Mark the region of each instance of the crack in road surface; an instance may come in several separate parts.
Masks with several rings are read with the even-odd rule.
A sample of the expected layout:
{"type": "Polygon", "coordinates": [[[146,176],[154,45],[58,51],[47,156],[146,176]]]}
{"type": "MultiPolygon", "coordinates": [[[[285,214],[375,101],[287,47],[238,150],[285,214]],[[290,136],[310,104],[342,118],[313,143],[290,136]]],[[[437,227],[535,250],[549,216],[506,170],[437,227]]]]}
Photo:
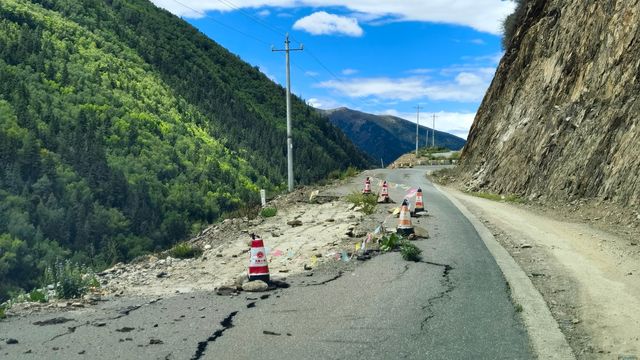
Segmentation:
{"type": "Polygon", "coordinates": [[[211,336],[204,341],[198,343],[198,347],[196,352],[190,360],[199,360],[203,356],[205,351],[207,347],[210,342],[215,342],[218,338],[222,336],[225,331],[233,327],[233,318],[237,315],[238,311],[233,311],[235,312],[230,313],[227,317],[220,322],[220,324],[223,328],[215,331],[211,336]]]}
{"type": "Polygon", "coordinates": [[[331,282],[336,280],[340,278],[343,274],[342,270],[341,272],[340,270],[337,275],[331,278],[318,283],[315,283],[305,284],[304,287],[313,286],[324,285],[331,282]]]}
{"type": "Polygon", "coordinates": [[[62,317],[57,317],[51,319],[40,321],[33,322],[33,325],[44,326],[49,325],[53,325],[62,324],[70,321],[74,321],[76,320],[62,317]]]}
{"type": "Polygon", "coordinates": [[[86,326],[90,324],[91,323],[87,321],[86,323],[75,326],[69,327],[67,328],[67,332],[60,334],[57,335],[53,337],[46,341],[44,342],[46,343],[50,342],[58,338],[71,334],[75,332],[77,328],[84,326],[86,326]]]}
{"type": "Polygon", "coordinates": [[[441,292],[437,295],[428,299],[426,305],[422,306],[422,310],[425,310],[429,311],[429,315],[428,315],[422,320],[420,328],[422,332],[423,331],[429,320],[435,317],[435,313],[431,309],[436,301],[442,299],[454,290],[454,285],[453,285],[449,276],[450,271],[454,269],[454,268],[447,264],[443,264],[426,261],[422,259],[421,263],[424,263],[437,266],[444,267],[442,277],[441,284],[445,286],[445,290],[441,292]]]}

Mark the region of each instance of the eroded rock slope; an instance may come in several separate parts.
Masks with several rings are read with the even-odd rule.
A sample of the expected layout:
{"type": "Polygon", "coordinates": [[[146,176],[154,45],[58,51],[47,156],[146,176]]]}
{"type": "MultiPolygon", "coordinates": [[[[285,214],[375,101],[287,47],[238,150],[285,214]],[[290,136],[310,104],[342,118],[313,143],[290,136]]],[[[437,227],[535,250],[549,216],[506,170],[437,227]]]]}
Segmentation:
{"type": "Polygon", "coordinates": [[[472,188],[483,188],[502,193],[514,193],[545,201],[589,199],[611,203],[638,212],[640,200],[640,50],[640,0],[601,1],[527,0],[525,12],[498,68],[494,79],[480,107],[464,150],[461,169],[465,179],[472,188]]]}

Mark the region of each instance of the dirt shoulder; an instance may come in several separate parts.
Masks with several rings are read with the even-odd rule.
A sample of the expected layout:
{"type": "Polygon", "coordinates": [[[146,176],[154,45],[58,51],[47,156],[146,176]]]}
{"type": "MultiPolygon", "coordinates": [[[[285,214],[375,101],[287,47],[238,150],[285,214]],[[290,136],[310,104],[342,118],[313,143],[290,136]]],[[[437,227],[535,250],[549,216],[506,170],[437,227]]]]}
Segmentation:
{"type": "Polygon", "coordinates": [[[546,209],[540,206],[528,206],[494,201],[468,195],[451,187],[443,189],[459,200],[491,230],[495,237],[525,271],[544,298],[565,336],[579,359],[637,359],[640,355],[640,248],[637,242],[638,238],[615,235],[586,223],[567,220],[570,216],[563,216],[555,209],[546,209]]]}

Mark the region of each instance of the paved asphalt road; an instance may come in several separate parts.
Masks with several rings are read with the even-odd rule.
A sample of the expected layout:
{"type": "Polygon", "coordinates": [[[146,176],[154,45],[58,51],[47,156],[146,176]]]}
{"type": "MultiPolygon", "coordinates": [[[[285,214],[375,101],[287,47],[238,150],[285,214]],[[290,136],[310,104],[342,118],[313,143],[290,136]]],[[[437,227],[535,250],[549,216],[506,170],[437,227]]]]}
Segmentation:
{"type": "MultiPolygon", "coordinates": [[[[227,297],[206,293],[179,294],[161,299],[138,298],[113,300],[98,306],[77,311],[32,315],[0,322],[0,359],[229,359],[533,359],[526,332],[510,298],[505,279],[474,229],[458,210],[427,181],[423,169],[373,170],[367,174],[396,183],[422,187],[429,216],[413,220],[415,225],[428,229],[431,238],[414,242],[423,250],[423,263],[406,262],[396,253],[382,255],[365,262],[342,264],[341,268],[329,267],[315,271],[313,276],[300,276],[287,279],[291,287],[270,292],[227,297]],[[37,325],[33,322],[58,318],[58,324],[37,325]],[[17,338],[18,344],[5,344],[8,338],[17,338]]],[[[404,189],[391,188],[391,197],[398,203],[404,195],[404,189]]],[[[382,206],[377,216],[381,218],[387,214],[382,206]]]]}

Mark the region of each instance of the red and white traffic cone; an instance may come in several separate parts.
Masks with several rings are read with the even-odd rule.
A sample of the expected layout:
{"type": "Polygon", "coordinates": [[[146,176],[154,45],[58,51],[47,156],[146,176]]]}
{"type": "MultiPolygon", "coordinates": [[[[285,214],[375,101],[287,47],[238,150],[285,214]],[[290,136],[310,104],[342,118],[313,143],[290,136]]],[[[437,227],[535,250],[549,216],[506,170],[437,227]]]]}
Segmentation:
{"type": "Polygon", "coordinates": [[[261,280],[268,283],[270,278],[266,252],[264,246],[263,240],[258,236],[252,233],[252,240],[250,252],[250,260],[248,273],[249,277],[249,281],[261,280]]]}
{"type": "Polygon", "coordinates": [[[407,199],[404,199],[400,210],[399,217],[399,221],[398,226],[396,230],[397,233],[403,236],[408,236],[414,233],[414,229],[411,222],[411,217],[408,203],[407,199]]]}
{"type": "Polygon", "coordinates": [[[416,195],[416,199],[415,204],[414,213],[425,212],[423,200],[423,197],[421,188],[418,188],[416,195]]]}
{"type": "Polygon", "coordinates": [[[365,181],[365,185],[364,187],[363,194],[371,194],[371,184],[370,179],[368,176],[365,181]]]}
{"type": "Polygon", "coordinates": [[[390,202],[390,200],[388,190],[388,186],[386,181],[384,181],[382,185],[382,188],[380,196],[378,200],[379,203],[386,203],[390,202]]]}

